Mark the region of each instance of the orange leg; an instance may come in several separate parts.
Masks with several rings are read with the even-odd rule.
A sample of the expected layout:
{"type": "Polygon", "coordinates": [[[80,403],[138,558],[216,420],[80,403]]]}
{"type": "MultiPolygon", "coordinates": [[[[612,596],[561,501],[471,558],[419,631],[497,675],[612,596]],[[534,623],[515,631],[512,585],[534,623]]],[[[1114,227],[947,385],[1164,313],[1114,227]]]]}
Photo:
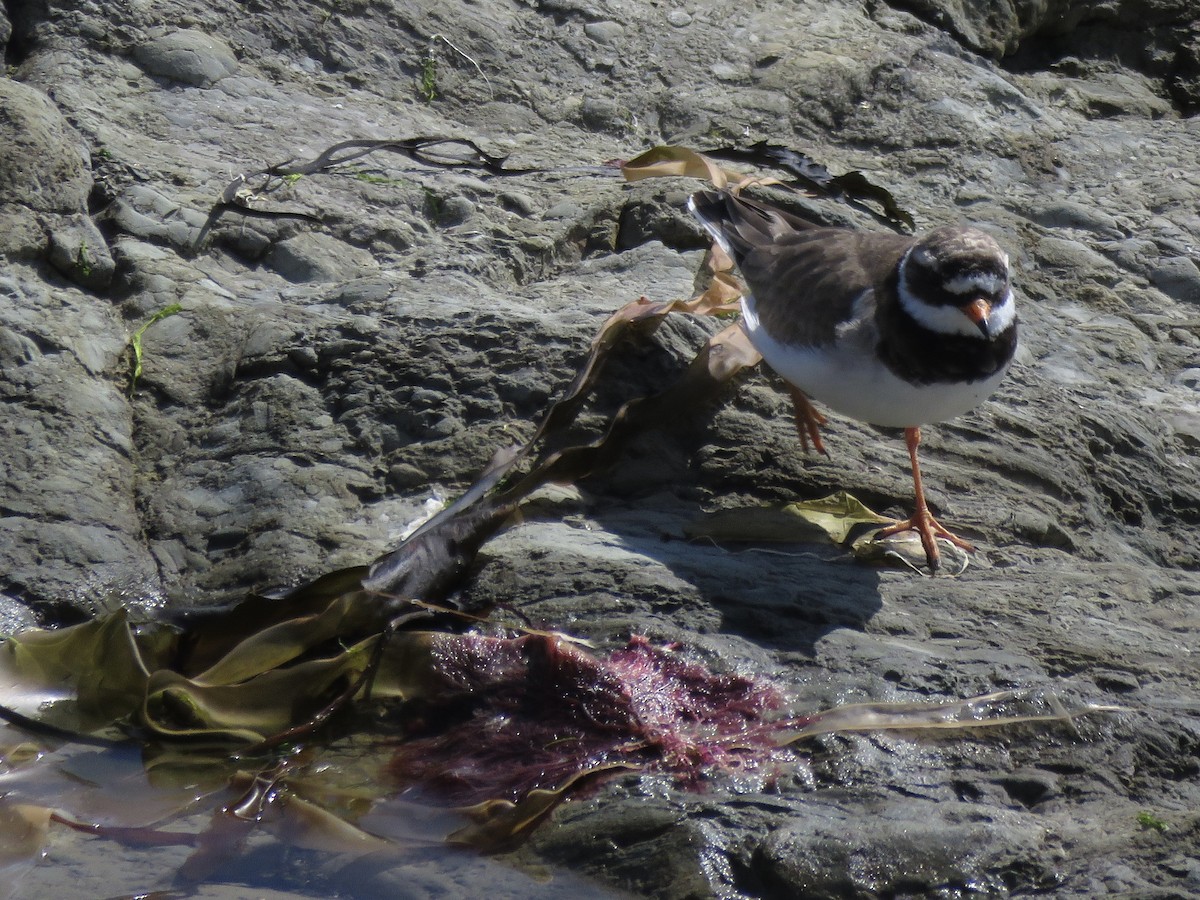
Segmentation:
{"type": "Polygon", "coordinates": [[[905,439],[910,458],[916,497],[914,514],[908,519],[882,529],[877,536],[883,537],[914,529],[920,536],[930,570],[935,573],[939,565],[940,556],[936,543],[936,537],[942,537],[964,550],[971,551],[975,549],[969,542],[950,533],[930,513],[925,498],[918,460],[918,449],[920,442],[920,427],[905,428],[905,439]]]}
{"type": "Polygon", "coordinates": [[[810,442],[817,451],[827,456],[829,455],[823,444],[820,432],[820,426],[824,425],[826,421],[825,417],[814,407],[808,397],[799,389],[789,384],[788,388],[794,404],[794,419],[802,447],[806,453],[809,452],[810,442]]]}

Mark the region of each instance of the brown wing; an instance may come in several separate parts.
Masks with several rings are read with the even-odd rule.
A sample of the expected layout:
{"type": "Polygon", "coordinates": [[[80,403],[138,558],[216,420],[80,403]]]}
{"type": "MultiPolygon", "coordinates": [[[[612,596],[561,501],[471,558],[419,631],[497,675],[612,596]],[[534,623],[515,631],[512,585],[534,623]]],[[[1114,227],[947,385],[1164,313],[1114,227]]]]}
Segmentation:
{"type": "Polygon", "coordinates": [[[785,342],[809,346],[832,342],[838,326],[853,316],[855,303],[866,290],[874,290],[876,298],[911,242],[902,236],[834,228],[816,228],[799,233],[793,232],[750,250],[738,265],[754,299],[757,315],[764,326],[778,339],[785,342]]]}
{"type": "Polygon", "coordinates": [[[702,191],[692,197],[691,208],[704,225],[730,251],[754,297],[756,312],[764,325],[777,339],[810,346],[833,340],[837,326],[851,317],[855,302],[866,289],[880,289],[912,242],[909,238],[898,235],[819,226],[771,206],[722,191],[702,191]]]}

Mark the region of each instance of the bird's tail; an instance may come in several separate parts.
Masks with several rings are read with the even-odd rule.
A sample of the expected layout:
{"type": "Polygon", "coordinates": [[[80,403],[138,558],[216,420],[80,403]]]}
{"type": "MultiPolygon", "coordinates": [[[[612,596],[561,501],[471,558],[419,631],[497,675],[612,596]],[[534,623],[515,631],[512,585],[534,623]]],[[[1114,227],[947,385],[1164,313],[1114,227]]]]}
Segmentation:
{"type": "Polygon", "coordinates": [[[692,195],[688,202],[689,210],[719,245],[738,263],[756,246],[770,243],[779,237],[790,232],[804,231],[820,226],[778,209],[754,201],[726,190],[702,190],[692,195]]]}

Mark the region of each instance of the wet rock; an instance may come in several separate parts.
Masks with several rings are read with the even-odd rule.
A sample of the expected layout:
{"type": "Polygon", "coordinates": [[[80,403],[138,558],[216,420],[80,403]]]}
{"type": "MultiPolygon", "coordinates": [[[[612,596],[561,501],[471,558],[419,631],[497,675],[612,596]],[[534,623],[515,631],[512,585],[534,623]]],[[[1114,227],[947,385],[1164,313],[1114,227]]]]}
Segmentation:
{"type": "Polygon", "coordinates": [[[625,112],[614,102],[605,98],[589,97],[584,100],[580,109],[580,118],[583,125],[590,130],[598,132],[610,132],[622,130],[626,123],[625,112]]]}
{"type": "Polygon", "coordinates": [[[950,802],[932,803],[909,797],[897,804],[882,803],[872,810],[872,839],[868,846],[858,840],[858,816],[820,802],[802,821],[780,823],[754,851],[755,872],[770,889],[786,895],[826,900],[887,896],[967,893],[1004,894],[1008,873],[1020,871],[1025,882],[1053,884],[1055,874],[1050,867],[1035,873],[1028,872],[1029,859],[1035,857],[1045,834],[1037,822],[1021,815],[981,809],[969,804],[950,802]]]}
{"type": "Polygon", "coordinates": [[[0,567],[8,585],[35,586],[34,594],[51,602],[77,602],[82,608],[102,609],[114,591],[126,595],[134,606],[154,602],[159,594],[157,571],[134,532],[139,515],[133,499],[135,472],[132,420],[120,383],[111,378],[126,343],[120,324],[82,292],[60,287],[51,291],[25,273],[24,277],[6,277],[0,288],[0,329],[5,377],[0,384],[0,397],[8,413],[0,419],[0,433],[9,463],[4,469],[2,489],[5,500],[0,518],[6,539],[0,543],[0,567]]]}
{"type": "Polygon", "coordinates": [[[166,194],[146,185],[135,184],[116,200],[106,214],[122,233],[145,239],[166,242],[181,250],[190,248],[197,242],[207,218],[206,214],[194,209],[188,208],[166,194]]]}
{"type": "Polygon", "coordinates": [[[84,209],[91,182],[87,157],[79,137],[73,133],[58,108],[41,92],[8,78],[0,80],[0,194],[5,204],[20,204],[36,212],[73,213],[84,209]]]}
{"type": "Polygon", "coordinates": [[[455,195],[439,201],[435,207],[435,217],[438,224],[446,227],[450,227],[467,223],[474,215],[477,207],[469,198],[459,195],[455,195]]]}
{"type": "Polygon", "coordinates": [[[1039,224],[1051,228],[1078,228],[1087,230],[1099,236],[1118,238],[1122,237],[1122,231],[1116,218],[1093,205],[1073,200],[1057,199],[1036,206],[1029,211],[1030,218],[1039,224]]]}
{"type": "MultiPolygon", "coordinates": [[[[711,774],[700,793],[648,776],[622,776],[561,809],[522,852],[528,865],[560,864],[637,895],[1050,893],[1069,898],[1194,893],[1194,856],[1138,825],[1149,796],[1178,836],[1195,831],[1197,643],[1200,412],[1195,250],[1200,244],[1194,125],[1181,98],[1195,76],[1189,5],[1152,0],[1076,4],[921,2],[898,8],[839,1],[810,5],[634,4],[603,2],[276,5],[272,4],[73,4],[69,14],[24,7],[16,79],[0,80],[0,404],[0,623],[124,603],[135,610],[209,604],[375,558],[432,506],[456,496],[500,448],[520,441],[573,376],[601,321],[627,301],[689,296],[704,255],[700,233],[682,210],[695,179],[627,185],[607,162],[682,135],[697,148],[769,140],[886,187],[923,228],[966,219],[984,224],[1013,256],[1023,334],[1016,365],[994,398],[974,413],[925,429],[924,479],[937,513],[980,545],[960,578],[867,568],[828,543],[719,545],[685,538],[703,512],[850,491],[888,514],[908,514],[913,491],[901,440],[830,415],[827,458],[801,454],[778,378],[760,371],[639,439],[617,461],[489,542],[456,599],[475,609],[502,608],[608,646],[637,633],[782,687],[798,714],[847,702],[943,700],[1000,690],[1043,689],[1070,703],[1116,703],[1132,711],[1073,723],[948,736],[870,734],[808,742],[770,771],[711,774]],[[252,186],[251,216],[225,215],[199,244],[210,207],[237,173],[316,156],[336,141],[462,135],[529,174],[499,176],[380,153],[334,172],[252,186]],[[414,96],[429,36],[437,35],[437,99],[414,96]],[[142,326],[143,375],[131,386],[130,338],[142,326]]],[[[570,440],[593,440],[625,400],[669,386],[720,323],[679,317],[613,355],[570,440]]],[[[822,218],[879,230],[870,208],[810,198],[822,218]]],[[[462,888],[455,869],[429,877],[462,888]]]]}

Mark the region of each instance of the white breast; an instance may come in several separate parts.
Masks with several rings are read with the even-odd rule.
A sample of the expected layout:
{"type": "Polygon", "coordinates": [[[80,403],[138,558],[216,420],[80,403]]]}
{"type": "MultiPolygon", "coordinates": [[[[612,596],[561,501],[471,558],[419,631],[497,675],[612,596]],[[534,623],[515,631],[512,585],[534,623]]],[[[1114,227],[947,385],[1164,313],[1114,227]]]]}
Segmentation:
{"type": "Polygon", "coordinates": [[[763,329],[753,308],[753,299],[748,297],[742,300],[742,325],[756,349],[779,375],[815,400],[844,415],[874,425],[886,427],[911,427],[943,421],[962,414],[977,406],[993,393],[1006,374],[1007,366],[987,379],[966,383],[939,383],[916,385],[896,376],[876,355],[874,323],[867,317],[848,323],[839,330],[838,339],[831,345],[805,347],[778,343],[763,329]]]}

